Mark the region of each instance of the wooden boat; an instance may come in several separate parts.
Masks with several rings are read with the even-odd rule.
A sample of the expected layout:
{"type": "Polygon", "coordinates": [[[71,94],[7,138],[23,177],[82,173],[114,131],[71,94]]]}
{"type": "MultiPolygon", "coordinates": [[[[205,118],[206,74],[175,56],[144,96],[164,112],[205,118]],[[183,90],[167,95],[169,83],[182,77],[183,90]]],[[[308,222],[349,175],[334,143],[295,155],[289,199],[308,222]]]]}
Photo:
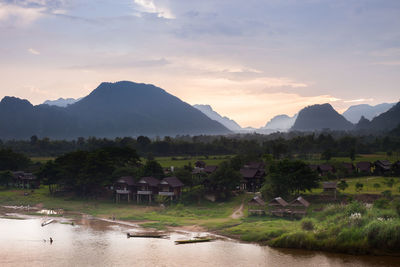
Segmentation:
{"type": "Polygon", "coordinates": [[[42,223],[41,225],[42,227],[47,225],[55,221],[53,220],[55,219],[51,219],[49,220],[48,220],[42,223]]]}
{"type": "Polygon", "coordinates": [[[181,240],[176,240],[175,243],[178,244],[183,244],[196,243],[205,242],[209,242],[213,240],[212,238],[195,238],[197,239],[181,240]]]}
{"type": "Polygon", "coordinates": [[[133,237],[140,238],[161,238],[165,237],[165,234],[157,233],[138,233],[130,234],[132,233],[127,233],[127,237],[129,238],[133,237]]]}

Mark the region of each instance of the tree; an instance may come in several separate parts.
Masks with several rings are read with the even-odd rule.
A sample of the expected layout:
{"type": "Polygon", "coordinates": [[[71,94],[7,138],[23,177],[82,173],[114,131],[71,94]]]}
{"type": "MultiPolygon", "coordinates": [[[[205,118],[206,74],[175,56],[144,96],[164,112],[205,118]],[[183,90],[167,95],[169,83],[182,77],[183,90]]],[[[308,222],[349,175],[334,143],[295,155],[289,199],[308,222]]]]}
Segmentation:
{"type": "Polygon", "coordinates": [[[147,176],[152,176],[156,178],[163,178],[164,176],[164,171],[162,167],[157,161],[153,160],[148,160],[144,166],[144,175],[147,176]]]}
{"type": "Polygon", "coordinates": [[[192,176],[192,172],[184,168],[179,168],[174,171],[174,175],[185,185],[191,187],[195,185],[195,181],[193,181],[192,176]]]}
{"type": "Polygon", "coordinates": [[[326,151],[325,149],[321,155],[321,159],[324,160],[329,161],[331,159],[332,155],[332,153],[330,149],[326,149],[326,151]]]}
{"type": "Polygon", "coordinates": [[[352,160],[350,161],[354,161],[356,156],[355,150],[354,146],[352,149],[351,147],[349,154],[349,158],[352,160]]]}
{"type": "Polygon", "coordinates": [[[270,172],[264,185],[262,189],[262,192],[265,197],[275,197],[279,196],[284,197],[295,194],[297,195],[301,192],[310,191],[314,188],[319,187],[319,176],[305,163],[301,161],[295,160],[297,161],[283,160],[270,167],[270,172]]]}
{"type": "Polygon", "coordinates": [[[338,188],[343,191],[349,186],[347,182],[345,180],[341,180],[337,185],[338,188]]]}
{"type": "Polygon", "coordinates": [[[39,180],[40,179],[41,180],[43,184],[48,186],[49,191],[50,195],[53,195],[56,187],[58,185],[60,176],[59,175],[61,169],[58,165],[53,162],[55,161],[49,161],[44,164],[36,174],[39,180]]]}
{"type": "Polygon", "coordinates": [[[374,183],[373,186],[376,191],[378,189],[382,186],[378,183],[374,183]]]}
{"type": "Polygon", "coordinates": [[[384,182],[384,184],[385,184],[390,188],[392,188],[395,183],[395,180],[392,178],[386,178],[384,182]]]}
{"type": "Polygon", "coordinates": [[[11,149],[0,149],[0,170],[8,170],[15,171],[27,168],[31,162],[29,158],[23,154],[13,152],[11,149]]]}
{"type": "Polygon", "coordinates": [[[229,196],[231,191],[236,189],[239,185],[242,178],[241,174],[237,171],[236,171],[230,166],[229,162],[224,161],[220,164],[218,168],[210,177],[210,187],[214,188],[215,190],[219,192],[224,193],[223,199],[229,196]]]}
{"type": "Polygon", "coordinates": [[[0,171],[0,184],[7,187],[8,188],[13,179],[14,176],[13,175],[10,171],[0,171]]]}
{"type": "Polygon", "coordinates": [[[355,184],[356,191],[358,192],[362,191],[364,185],[362,183],[358,182],[355,184]]]}

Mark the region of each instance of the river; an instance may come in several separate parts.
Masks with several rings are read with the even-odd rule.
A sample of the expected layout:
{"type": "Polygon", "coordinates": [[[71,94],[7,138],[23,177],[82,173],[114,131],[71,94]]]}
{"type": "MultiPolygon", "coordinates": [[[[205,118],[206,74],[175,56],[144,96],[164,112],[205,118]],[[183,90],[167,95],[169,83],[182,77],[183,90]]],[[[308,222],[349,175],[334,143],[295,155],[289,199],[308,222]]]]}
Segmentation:
{"type": "Polygon", "coordinates": [[[73,225],[61,218],[55,218],[57,221],[46,226],[40,226],[45,218],[9,219],[0,218],[0,266],[181,266],[275,266],[299,266],[303,267],[310,266],[352,266],[356,267],[391,266],[400,266],[400,258],[390,257],[358,256],[296,250],[277,249],[251,244],[242,243],[228,239],[217,240],[212,242],[181,245],[175,245],[174,241],[178,239],[186,239],[199,234],[190,232],[171,232],[166,239],[136,238],[127,238],[126,233],[141,230],[137,226],[104,221],[85,216],[75,220],[73,225]],[[51,236],[55,242],[48,242],[51,236]]]}

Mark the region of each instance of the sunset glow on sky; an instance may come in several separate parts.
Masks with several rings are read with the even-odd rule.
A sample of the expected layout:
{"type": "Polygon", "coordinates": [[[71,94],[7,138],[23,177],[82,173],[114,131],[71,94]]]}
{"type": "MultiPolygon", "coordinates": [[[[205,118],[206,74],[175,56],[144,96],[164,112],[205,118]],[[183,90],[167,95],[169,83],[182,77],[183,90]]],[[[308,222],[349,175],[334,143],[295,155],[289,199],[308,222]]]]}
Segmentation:
{"type": "Polygon", "coordinates": [[[400,1],[396,0],[267,0],[263,1],[209,0],[196,1],[188,0],[104,0],[100,1],[88,0],[0,0],[0,98],[10,95],[26,99],[37,105],[48,99],[85,96],[104,81],[113,82],[123,80],[153,84],[191,104],[209,104],[222,115],[230,117],[243,126],[261,127],[275,115],[283,114],[293,115],[306,105],[330,102],[340,113],[351,105],[366,103],[373,104],[398,101],[400,96],[400,1]]]}

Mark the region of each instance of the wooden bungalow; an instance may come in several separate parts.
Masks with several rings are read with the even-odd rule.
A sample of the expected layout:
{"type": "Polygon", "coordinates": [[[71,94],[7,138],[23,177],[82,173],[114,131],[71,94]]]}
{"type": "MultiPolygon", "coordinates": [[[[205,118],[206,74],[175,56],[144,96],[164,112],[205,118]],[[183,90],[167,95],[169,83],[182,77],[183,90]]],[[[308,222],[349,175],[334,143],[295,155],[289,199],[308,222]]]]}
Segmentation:
{"type": "Polygon", "coordinates": [[[360,173],[364,174],[368,174],[368,175],[372,173],[371,168],[372,168],[372,164],[371,162],[363,161],[362,162],[358,162],[356,165],[357,171],[360,173]]]}
{"type": "Polygon", "coordinates": [[[138,181],[137,186],[137,203],[139,203],[142,201],[147,199],[149,203],[151,203],[153,199],[154,195],[158,195],[159,186],[160,182],[159,180],[153,177],[143,177],[138,181]]]}
{"type": "Polygon", "coordinates": [[[266,204],[264,200],[260,197],[258,196],[253,197],[248,203],[248,214],[250,215],[255,214],[260,215],[264,215],[265,213],[265,208],[266,204]]]}
{"type": "Polygon", "coordinates": [[[126,198],[128,202],[136,195],[136,183],[134,182],[134,178],[130,176],[126,176],[119,178],[114,184],[114,188],[115,192],[116,202],[120,202],[121,198],[126,198]]]}
{"type": "Polygon", "coordinates": [[[288,204],[288,206],[289,212],[291,216],[305,216],[307,212],[307,209],[310,204],[308,201],[303,198],[303,197],[300,196],[288,204]]]}
{"type": "Polygon", "coordinates": [[[264,180],[265,174],[265,170],[261,169],[242,168],[241,167],[240,172],[243,178],[241,182],[241,186],[239,187],[243,190],[246,190],[250,192],[255,192],[260,189],[264,180]]]}
{"type": "Polygon", "coordinates": [[[34,189],[39,188],[40,184],[40,182],[37,178],[36,176],[31,173],[27,173],[22,171],[17,171],[12,173],[13,175],[13,184],[15,187],[27,189],[34,189]]]}
{"type": "Polygon", "coordinates": [[[318,166],[318,171],[321,176],[325,176],[329,173],[335,173],[336,171],[334,167],[335,166],[333,166],[329,164],[322,164],[318,166]]]}
{"type": "Polygon", "coordinates": [[[377,160],[379,161],[375,161],[374,166],[375,164],[375,168],[374,173],[377,175],[387,175],[391,173],[391,165],[392,165],[390,161],[386,160],[377,160]]]}
{"type": "Polygon", "coordinates": [[[285,200],[280,197],[276,197],[268,203],[268,210],[271,215],[282,216],[288,211],[287,208],[288,204],[285,200]]]}
{"type": "Polygon", "coordinates": [[[171,200],[180,198],[181,194],[182,188],[185,185],[176,177],[165,177],[159,184],[159,189],[158,194],[161,196],[169,196],[171,200]]]}

